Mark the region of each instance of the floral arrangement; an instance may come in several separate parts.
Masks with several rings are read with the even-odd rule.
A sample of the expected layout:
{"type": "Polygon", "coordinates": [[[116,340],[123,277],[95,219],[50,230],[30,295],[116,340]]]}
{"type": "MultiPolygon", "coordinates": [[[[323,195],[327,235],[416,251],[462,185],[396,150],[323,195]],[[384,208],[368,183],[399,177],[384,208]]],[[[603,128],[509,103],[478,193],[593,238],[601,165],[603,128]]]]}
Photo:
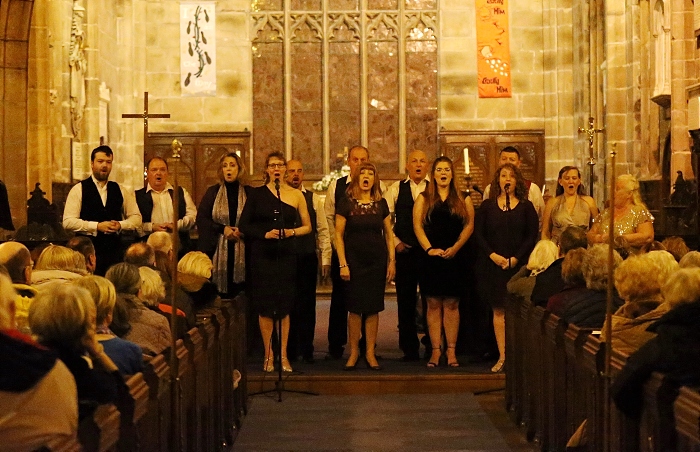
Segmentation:
{"type": "Polygon", "coordinates": [[[313,191],[321,192],[326,191],[332,181],[350,174],[350,167],[347,165],[343,165],[340,170],[336,170],[332,171],[328,174],[324,175],[321,180],[312,184],[313,191]]]}

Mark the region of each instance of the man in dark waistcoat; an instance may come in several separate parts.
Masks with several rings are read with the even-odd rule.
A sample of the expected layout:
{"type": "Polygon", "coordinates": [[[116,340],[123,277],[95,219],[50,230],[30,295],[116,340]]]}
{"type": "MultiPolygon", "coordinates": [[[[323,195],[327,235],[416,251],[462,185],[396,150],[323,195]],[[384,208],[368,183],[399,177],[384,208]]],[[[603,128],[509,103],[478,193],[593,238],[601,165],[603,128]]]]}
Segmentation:
{"type": "Polygon", "coordinates": [[[419,150],[414,150],[408,156],[406,167],[408,175],[405,180],[396,182],[390,186],[384,196],[386,200],[394,222],[394,234],[396,265],[396,274],[395,278],[398,314],[399,346],[403,353],[402,361],[417,361],[419,357],[419,343],[416,322],[416,309],[419,268],[423,250],[419,244],[413,229],[413,207],[416,197],[425,190],[428,180],[429,163],[426,154],[419,150]]]}
{"type": "Polygon", "coordinates": [[[314,349],[313,345],[316,320],[316,286],[318,274],[318,249],[321,253],[322,275],[325,279],[330,274],[331,260],[331,248],[327,222],[320,197],[303,186],[303,166],[301,160],[289,160],[287,164],[286,183],[293,188],[301,190],[306,200],[312,226],[312,233],[297,238],[297,300],[290,316],[290,331],[287,350],[289,359],[296,359],[300,353],[303,360],[308,363],[314,363],[314,349]]]}
{"type": "Polygon", "coordinates": [[[141,225],[141,216],[132,191],[126,189],[118,183],[108,180],[112,168],[113,152],[107,145],[101,145],[93,150],[91,154],[92,175],[74,186],[68,194],[64,211],[63,226],[66,230],[90,237],[93,242],[97,258],[95,274],[104,275],[109,266],[122,261],[124,248],[121,238],[122,233],[126,231],[136,231],[141,225]]]}
{"type": "MultiPolygon", "coordinates": [[[[135,198],[142,216],[142,226],[139,232],[145,241],[152,232],[162,231],[172,233],[174,228],[173,219],[173,202],[172,198],[174,189],[168,181],[169,172],[166,160],[157,156],[150,159],[147,164],[147,186],[135,191],[135,198]]],[[[189,193],[180,185],[178,189],[179,194],[177,230],[178,230],[180,242],[179,257],[185,254],[192,249],[189,232],[195,224],[197,212],[195,205],[189,193]]]]}
{"type": "MultiPolygon", "coordinates": [[[[347,196],[346,190],[351,180],[351,176],[362,163],[369,161],[369,153],[367,148],[358,145],[351,148],[348,154],[347,163],[350,168],[350,175],[333,180],[329,185],[324,203],[324,209],[327,221],[332,248],[331,271],[331,279],[333,284],[329,314],[328,339],[329,345],[328,358],[339,359],[343,357],[344,347],[347,342],[347,312],[345,303],[343,282],[340,276],[340,265],[335,246],[335,210],[342,197],[347,196]]],[[[386,191],[385,184],[380,181],[380,188],[382,192],[386,191]]],[[[361,350],[364,350],[364,346],[360,345],[361,350]]]]}

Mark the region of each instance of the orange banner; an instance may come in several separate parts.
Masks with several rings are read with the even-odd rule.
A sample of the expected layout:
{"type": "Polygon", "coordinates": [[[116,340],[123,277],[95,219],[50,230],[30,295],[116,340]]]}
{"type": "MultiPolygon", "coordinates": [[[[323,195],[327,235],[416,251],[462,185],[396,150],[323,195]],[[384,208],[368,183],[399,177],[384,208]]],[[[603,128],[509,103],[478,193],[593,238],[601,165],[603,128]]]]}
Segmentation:
{"type": "Polygon", "coordinates": [[[509,39],[508,0],[476,0],[476,24],[477,48],[478,92],[480,98],[498,98],[511,97],[512,93],[509,39]]]}

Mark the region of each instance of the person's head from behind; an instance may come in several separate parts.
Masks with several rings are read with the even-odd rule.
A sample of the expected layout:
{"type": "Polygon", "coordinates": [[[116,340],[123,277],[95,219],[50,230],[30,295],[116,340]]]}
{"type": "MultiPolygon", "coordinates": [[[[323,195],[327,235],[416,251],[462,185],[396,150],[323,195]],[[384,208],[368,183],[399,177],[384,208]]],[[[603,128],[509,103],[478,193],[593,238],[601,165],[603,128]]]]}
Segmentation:
{"type": "Polygon", "coordinates": [[[147,305],[153,307],[157,307],[160,303],[164,301],[166,294],[165,285],[161,277],[157,271],[147,267],[140,267],[139,270],[142,282],[140,299],[147,305]]]}
{"type": "Polygon", "coordinates": [[[586,232],[583,228],[576,226],[568,226],[562,233],[559,242],[561,256],[565,256],[569,251],[578,248],[587,248],[588,244],[586,232]]]}
{"type": "Polygon", "coordinates": [[[113,160],[113,152],[109,146],[101,145],[93,150],[91,154],[91,160],[92,172],[95,179],[101,182],[107,181],[111,172],[113,160]]]}
{"type": "Polygon", "coordinates": [[[66,247],[78,252],[84,256],[86,268],[88,273],[94,273],[96,266],[96,254],[94,246],[90,238],[85,236],[77,235],[69,240],[66,247]]]}
{"type": "Polygon", "coordinates": [[[583,274],[583,264],[584,258],[587,253],[587,248],[575,248],[567,252],[562,262],[562,279],[567,287],[586,287],[586,281],[583,274]]]}
{"type": "Polygon", "coordinates": [[[558,257],[558,248],[556,244],[550,240],[545,239],[538,242],[531,253],[527,263],[527,267],[531,272],[531,276],[535,276],[548,268],[558,257]]]}
{"type": "Polygon", "coordinates": [[[180,260],[177,267],[178,272],[183,274],[201,277],[207,279],[211,279],[213,266],[212,262],[205,253],[197,251],[192,251],[184,255],[180,260]]]}
{"type": "MultiPolygon", "coordinates": [[[[609,248],[607,244],[597,244],[589,248],[583,260],[582,269],[587,288],[596,291],[602,291],[606,290],[608,282],[608,252],[609,248]]],[[[621,257],[617,251],[613,250],[613,270],[617,268],[622,261],[621,257]]]]}
{"type": "Polygon", "coordinates": [[[172,279],[172,260],[173,256],[165,253],[161,251],[156,250],[155,255],[155,268],[159,273],[164,282],[169,283],[172,279]]]}
{"type": "Polygon", "coordinates": [[[124,262],[111,266],[107,271],[105,277],[114,284],[115,289],[118,294],[123,294],[136,296],[141,288],[141,278],[138,267],[132,264],[124,262]]]}
{"type": "Polygon", "coordinates": [[[641,253],[647,253],[653,251],[659,251],[661,250],[666,251],[666,247],[660,242],[655,240],[648,243],[641,247],[640,252],[641,253]]]}
{"type": "Polygon", "coordinates": [[[681,237],[675,236],[665,238],[661,243],[667,251],[673,255],[675,259],[679,262],[690,250],[684,240],[681,237]]]}
{"type": "Polygon", "coordinates": [[[369,152],[367,148],[363,146],[356,145],[350,149],[348,154],[347,163],[350,168],[351,177],[355,177],[355,173],[358,169],[361,164],[370,161],[369,152]]]}
{"type": "Polygon", "coordinates": [[[521,165],[521,158],[520,153],[517,148],[511,146],[507,146],[500,150],[499,155],[499,166],[509,163],[513,165],[519,169],[521,165]]]}
{"type": "Polygon", "coordinates": [[[661,300],[661,287],[669,275],[678,268],[677,264],[671,254],[664,251],[655,251],[650,253],[630,256],[617,267],[614,274],[614,283],[620,297],[628,302],[633,302],[661,300]]]}
{"type": "Polygon", "coordinates": [[[690,251],[683,256],[679,262],[680,268],[700,268],[700,252],[694,250],[690,251]]]}
{"type": "Polygon", "coordinates": [[[85,260],[83,255],[69,248],[51,244],[43,250],[37,260],[35,267],[35,271],[50,270],[62,270],[82,274],[87,273],[85,260]]]}
{"type": "Polygon", "coordinates": [[[20,243],[16,242],[5,242],[0,245],[0,264],[4,265],[13,283],[18,284],[30,284],[31,280],[32,266],[32,262],[31,255],[27,247],[20,243]]]}
{"type": "Polygon", "coordinates": [[[124,257],[124,262],[132,264],[138,267],[143,266],[149,266],[153,267],[155,264],[155,253],[153,248],[148,243],[142,242],[131,244],[126,251],[124,257]]]}
{"type": "Polygon", "coordinates": [[[87,290],[90,294],[96,307],[96,326],[109,326],[112,321],[114,308],[116,301],[116,291],[113,284],[107,279],[101,276],[89,275],[71,282],[74,284],[87,290]]]}
{"type": "Polygon", "coordinates": [[[166,254],[166,255],[170,255],[173,251],[173,246],[171,234],[164,231],[157,231],[149,235],[146,243],[152,247],[154,251],[160,251],[166,254]]]}
{"type": "Polygon", "coordinates": [[[16,295],[12,282],[8,276],[0,273],[0,330],[13,330],[17,328],[15,317],[16,311],[16,307],[15,303],[16,295]]]}
{"type": "Polygon", "coordinates": [[[96,310],[94,301],[87,290],[72,283],[52,283],[40,290],[35,297],[29,309],[28,319],[33,334],[37,336],[39,342],[45,345],[79,351],[84,350],[84,341],[94,334],[96,326],[96,310]]]}
{"type": "Polygon", "coordinates": [[[700,301],[700,268],[694,267],[690,268],[682,268],[670,275],[668,279],[662,287],[662,293],[664,301],[672,308],[684,303],[690,303],[700,301]]]}

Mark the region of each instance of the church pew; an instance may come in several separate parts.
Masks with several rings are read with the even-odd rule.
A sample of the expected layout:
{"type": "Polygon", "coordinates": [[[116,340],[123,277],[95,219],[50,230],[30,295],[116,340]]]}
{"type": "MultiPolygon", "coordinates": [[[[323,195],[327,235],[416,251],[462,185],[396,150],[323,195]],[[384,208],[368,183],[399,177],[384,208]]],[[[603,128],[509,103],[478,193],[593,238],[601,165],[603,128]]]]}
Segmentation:
{"type": "MultiPolygon", "coordinates": [[[[521,298],[516,315],[517,322],[515,326],[516,344],[518,356],[516,360],[516,370],[520,375],[516,382],[515,387],[516,396],[518,400],[517,408],[519,411],[519,425],[527,427],[534,424],[531,417],[532,394],[528,386],[528,380],[531,376],[528,367],[535,353],[534,351],[529,349],[528,344],[529,334],[528,325],[529,317],[532,306],[529,300],[525,300],[521,298]]],[[[531,431],[527,438],[531,439],[533,435],[531,431]]]]}
{"type": "Polygon", "coordinates": [[[84,452],[103,452],[116,451],[119,438],[120,426],[120,414],[115,405],[111,404],[104,404],[97,407],[93,415],[82,420],[79,426],[78,433],[78,437],[84,452]]]}
{"type": "Polygon", "coordinates": [[[116,406],[120,413],[120,426],[119,439],[117,447],[120,452],[129,452],[141,450],[139,430],[139,424],[147,411],[148,407],[149,388],[145,381],[142,373],[138,373],[130,377],[126,382],[128,393],[120,394],[116,406]]]}
{"type": "Polygon", "coordinates": [[[144,378],[149,388],[149,394],[148,409],[139,425],[139,433],[141,450],[165,452],[170,450],[169,443],[170,439],[171,397],[170,370],[167,359],[162,353],[153,357],[147,357],[144,366],[144,378]]]}
{"type": "Polygon", "coordinates": [[[546,400],[548,415],[548,428],[546,432],[548,439],[548,450],[557,451],[564,450],[568,439],[566,435],[567,428],[566,409],[567,378],[566,365],[566,352],[564,346],[564,334],[568,325],[559,317],[550,313],[545,324],[545,334],[543,351],[545,378],[548,396],[546,400]]]}
{"type": "Polygon", "coordinates": [[[566,379],[567,383],[566,388],[566,418],[567,422],[566,437],[570,438],[579,426],[586,418],[586,392],[582,390],[586,385],[586,374],[583,364],[583,349],[588,337],[591,333],[593,329],[585,328],[581,328],[575,325],[568,325],[564,338],[564,345],[567,357],[566,362],[567,375],[566,379]]]}
{"type": "Polygon", "coordinates": [[[521,420],[520,396],[516,388],[517,384],[521,379],[522,375],[520,371],[522,361],[521,354],[524,350],[519,345],[516,332],[518,327],[521,298],[512,294],[508,294],[505,310],[505,337],[506,355],[511,361],[507,366],[512,368],[512,371],[506,370],[505,392],[504,399],[506,410],[515,424],[520,424],[521,420]]]}
{"type": "Polygon", "coordinates": [[[677,442],[676,447],[676,451],[692,451],[696,452],[700,451],[700,393],[697,388],[681,387],[679,391],[679,395],[674,403],[674,415],[676,423],[677,442]]]}
{"type": "Polygon", "coordinates": [[[197,328],[191,328],[185,335],[183,339],[185,346],[188,351],[189,365],[192,370],[192,382],[194,389],[194,402],[189,408],[186,414],[188,430],[188,445],[189,449],[194,451],[205,450],[213,450],[210,444],[206,443],[207,436],[205,427],[203,423],[204,417],[203,412],[208,409],[209,403],[208,392],[206,387],[208,379],[208,368],[204,348],[204,340],[197,328]]]}
{"type": "Polygon", "coordinates": [[[237,416],[240,425],[240,421],[247,413],[247,394],[248,396],[247,383],[248,378],[247,369],[247,332],[249,328],[247,322],[249,306],[249,302],[247,298],[244,294],[240,294],[234,299],[235,313],[235,327],[233,331],[234,343],[234,356],[233,367],[240,372],[241,376],[238,388],[235,393],[235,400],[237,416]]]}
{"type": "MultiPolygon", "coordinates": [[[[226,332],[225,318],[221,310],[216,310],[212,316],[212,322],[216,327],[216,340],[215,344],[216,352],[214,356],[212,382],[214,384],[216,404],[214,406],[217,414],[214,418],[214,424],[216,429],[218,444],[224,444],[226,439],[225,416],[226,412],[225,407],[224,394],[225,390],[224,383],[224,370],[222,357],[228,352],[228,344],[225,344],[225,330],[226,332]]],[[[230,378],[226,378],[226,382],[230,382],[230,378]]]]}
{"type": "Polygon", "coordinates": [[[673,405],[678,395],[678,389],[668,381],[665,375],[654,371],[651,376],[645,384],[643,394],[644,400],[639,427],[639,451],[644,452],[658,452],[676,450],[676,431],[673,405]]]}
{"type": "MultiPolygon", "coordinates": [[[[611,397],[606,401],[610,410],[609,429],[610,435],[603,439],[608,442],[606,450],[611,450],[623,452],[635,452],[639,450],[639,420],[628,417],[617,408],[611,397]]],[[[628,356],[618,351],[613,350],[611,355],[610,364],[610,374],[611,382],[615,380],[627,361],[628,356]]]]}
{"type": "Polygon", "coordinates": [[[183,340],[179,338],[176,342],[175,364],[176,368],[176,380],[172,390],[172,405],[173,413],[175,417],[172,421],[172,428],[177,428],[177,434],[171,432],[171,446],[173,450],[187,451],[192,449],[188,443],[189,436],[188,425],[188,418],[187,414],[193,405],[195,393],[193,370],[190,364],[190,360],[188,351],[184,344],[183,340]]]}
{"type": "Polygon", "coordinates": [[[82,452],[83,448],[79,441],[77,436],[73,436],[75,437],[65,438],[61,440],[55,441],[48,445],[48,449],[52,452],[82,452]]]}
{"type": "Polygon", "coordinates": [[[550,313],[540,306],[530,308],[528,320],[528,338],[527,345],[530,358],[527,364],[527,379],[529,388],[528,395],[529,414],[527,418],[531,423],[526,430],[528,437],[538,442],[543,450],[547,450],[548,446],[548,422],[547,389],[545,383],[546,375],[543,364],[544,325],[550,313]]]}
{"type": "Polygon", "coordinates": [[[214,378],[216,370],[215,360],[218,349],[216,328],[207,314],[198,314],[197,325],[201,335],[204,339],[204,343],[207,369],[206,372],[210,377],[205,385],[207,398],[208,401],[202,414],[203,418],[202,422],[207,445],[213,445],[218,444],[218,433],[215,420],[221,414],[217,412],[216,408],[218,401],[214,378]]]}
{"type": "Polygon", "coordinates": [[[223,429],[226,443],[229,444],[233,441],[233,431],[236,427],[236,416],[234,402],[233,379],[233,364],[234,344],[233,340],[234,320],[234,309],[232,305],[232,299],[222,300],[221,311],[223,318],[223,336],[221,344],[223,348],[221,358],[222,377],[221,381],[224,406],[223,429]]]}
{"type": "Polygon", "coordinates": [[[582,350],[582,367],[584,374],[582,391],[585,395],[586,400],[585,405],[585,416],[587,420],[587,424],[589,451],[598,451],[603,450],[604,420],[604,379],[602,374],[604,370],[604,366],[603,362],[605,351],[604,344],[597,335],[588,335],[582,350]]]}

